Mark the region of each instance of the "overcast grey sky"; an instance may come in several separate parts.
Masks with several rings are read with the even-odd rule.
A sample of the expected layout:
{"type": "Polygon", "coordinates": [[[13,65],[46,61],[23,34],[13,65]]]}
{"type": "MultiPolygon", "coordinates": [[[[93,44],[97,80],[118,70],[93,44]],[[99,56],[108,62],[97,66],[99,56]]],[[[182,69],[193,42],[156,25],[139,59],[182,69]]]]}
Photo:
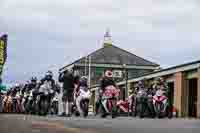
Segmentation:
{"type": "Polygon", "coordinates": [[[110,29],[114,44],[135,54],[157,63],[164,67],[166,67],[200,59],[200,51],[200,4],[199,0],[0,0],[0,32],[4,32],[8,33],[8,59],[4,73],[4,77],[7,82],[19,80],[25,80],[32,75],[42,75],[48,68],[55,71],[59,68],[68,63],[97,49],[102,47],[103,35],[108,26],[110,29]]]}

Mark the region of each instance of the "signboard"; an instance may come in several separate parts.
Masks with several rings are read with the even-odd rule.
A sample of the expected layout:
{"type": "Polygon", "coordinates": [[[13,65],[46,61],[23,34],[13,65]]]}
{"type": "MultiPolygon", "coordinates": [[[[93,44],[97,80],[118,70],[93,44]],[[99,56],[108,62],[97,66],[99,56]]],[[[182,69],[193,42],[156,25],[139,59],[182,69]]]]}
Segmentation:
{"type": "Polygon", "coordinates": [[[123,72],[120,70],[113,70],[113,77],[118,78],[122,78],[123,76],[123,72]]]}
{"type": "Polygon", "coordinates": [[[7,35],[5,34],[1,35],[0,36],[0,75],[2,73],[3,67],[6,61],[7,57],[7,35]]]}
{"type": "Polygon", "coordinates": [[[97,66],[96,71],[97,76],[98,75],[102,75],[104,72],[104,68],[98,68],[97,66]]]}

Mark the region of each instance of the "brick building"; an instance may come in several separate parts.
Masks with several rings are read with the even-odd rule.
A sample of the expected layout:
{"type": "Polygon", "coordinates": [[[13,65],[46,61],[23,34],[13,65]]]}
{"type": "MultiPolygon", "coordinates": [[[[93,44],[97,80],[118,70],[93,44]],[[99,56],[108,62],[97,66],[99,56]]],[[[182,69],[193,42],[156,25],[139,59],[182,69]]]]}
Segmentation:
{"type": "MultiPolygon", "coordinates": [[[[173,102],[174,107],[178,110],[178,116],[181,117],[189,117],[200,118],[200,61],[194,61],[196,62],[192,62],[172,67],[158,71],[142,76],[128,80],[128,90],[133,89],[135,84],[139,81],[143,79],[147,79],[148,81],[152,81],[156,78],[159,77],[163,77],[167,82],[170,89],[170,97],[169,97],[173,102]]],[[[125,81],[123,81],[118,83],[119,86],[122,87],[125,85],[125,81]]],[[[95,90],[94,87],[93,90],[95,90]]]]}

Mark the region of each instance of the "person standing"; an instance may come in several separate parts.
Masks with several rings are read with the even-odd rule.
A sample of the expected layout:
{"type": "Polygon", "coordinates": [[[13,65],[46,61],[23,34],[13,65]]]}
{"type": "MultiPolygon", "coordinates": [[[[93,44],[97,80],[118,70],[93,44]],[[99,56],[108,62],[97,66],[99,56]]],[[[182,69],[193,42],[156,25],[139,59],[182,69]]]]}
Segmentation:
{"type": "Polygon", "coordinates": [[[73,100],[74,84],[74,80],[73,71],[71,70],[67,70],[69,71],[66,71],[62,73],[59,74],[59,82],[63,83],[63,94],[62,98],[63,104],[63,111],[62,115],[65,116],[66,114],[69,118],[70,117],[72,112],[71,111],[73,100]],[[68,110],[67,112],[65,111],[68,110]]]}

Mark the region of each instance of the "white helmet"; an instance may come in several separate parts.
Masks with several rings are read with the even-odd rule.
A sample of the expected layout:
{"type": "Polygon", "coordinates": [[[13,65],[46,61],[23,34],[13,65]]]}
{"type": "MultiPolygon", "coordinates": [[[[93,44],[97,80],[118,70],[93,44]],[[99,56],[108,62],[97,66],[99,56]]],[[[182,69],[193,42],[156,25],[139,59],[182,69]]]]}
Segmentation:
{"type": "Polygon", "coordinates": [[[15,86],[16,87],[20,87],[20,84],[16,83],[15,86]]]}
{"type": "Polygon", "coordinates": [[[113,77],[113,75],[112,71],[108,70],[105,72],[105,76],[111,78],[113,77]]]}

